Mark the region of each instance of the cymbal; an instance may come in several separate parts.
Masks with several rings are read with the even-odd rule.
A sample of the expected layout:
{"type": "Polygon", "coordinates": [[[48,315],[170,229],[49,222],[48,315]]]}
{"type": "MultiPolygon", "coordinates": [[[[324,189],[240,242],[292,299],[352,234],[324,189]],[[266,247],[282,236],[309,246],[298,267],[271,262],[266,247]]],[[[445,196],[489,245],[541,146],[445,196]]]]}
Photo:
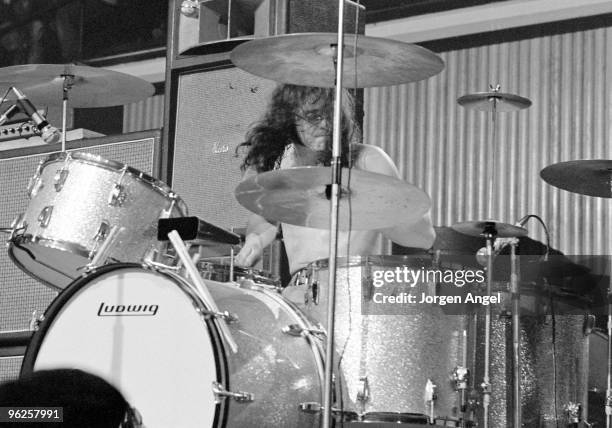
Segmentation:
{"type": "Polygon", "coordinates": [[[466,108],[481,111],[492,112],[494,105],[497,112],[510,112],[530,107],[532,103],[529,99],[516,95],[507,93],[503,93],[496,91],[491,91],[489,92],[483,92],[464,95],[458,98],[457,102],[462,106],[466,108]]]}
{"type": "MultiPolygon", "coordinates": [[[[327,87],[334,87],[336,73],[333,59],[336,51],[331,47],[337,45],[337,35],[333,33],[296,33],[256,39],[239,45],[231,52],[230,59],[238,67],[255,75],[279,82],[306,86],[327,87]]],[[[346,35],[344,39],[344,73],[343,86],[359,88],[394,85],[426,79],[440,72],[444,67],[444,63],[436,54],[422,47],[394,40],[362,36],[346,35]]]]}
{"type": "Polygon", "coordinates": [[[472,221],[457,223],[451,226],[452,229],[456,231],[470,236],[481,237],[487,232],[492,233],[498,238],[521,237],[526,236],[528,232],[525,228],[492,220],[488,220],[484,221],[472,221]]]}
{"type": "MultiPolygon", "coordinates": [[[[264,172],[249,178],[239,184],[234,192],[238,202],[251,211],[271,221],[278,221],[294,225],[323,229],[329,229],[331,167],[296,167],[287,169],[264,172]]],[[[340,230],[368,230],[379,229],[419,219],[427,212],[431,205],[429,197],[425,192],[414,186],[396,178],[366,171],[343,168],[342,172],[339,226],[340,230]]]]}
{"type": "Polygon", "coordinates": [[[12,86],[18,87],[36,105],[62,105],[64,75],[74,76],[72,86],[69,92],[69,106],[78,108],[101,107],[129,104],[146,98],[154,94],[154,89],[153,85],[140,78],[123,73],[89,66],[52,64],[31,64],[0,68],[0,90],[4,91],[12,86]]]}
{"type": "Polygon", "coordinates": [[[543,180],[552,185],[561,189],[584,195],[606,198],[612,198],[612,160],[577,160],[573,161],[561,162],[546,167],[540,171],[540,175],[543,180]]]}

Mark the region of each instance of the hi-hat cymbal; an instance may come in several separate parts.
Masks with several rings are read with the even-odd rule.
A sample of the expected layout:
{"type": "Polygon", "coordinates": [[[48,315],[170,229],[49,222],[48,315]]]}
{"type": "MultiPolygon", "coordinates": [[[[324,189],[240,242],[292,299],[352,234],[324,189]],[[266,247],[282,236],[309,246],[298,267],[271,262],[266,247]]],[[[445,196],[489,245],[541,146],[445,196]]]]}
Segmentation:
{"type": "MultiPolygon", "coordinates": [[[[296,33],[256,39],[240,45],[232,51],[230,58],[236,66],[255,75],[279,82],[300,85],[322,87],[334,87],[336,73],[333,59],[336,51],[332,46],[337,46],[337,35],[333,33],[296,33]]],[[[398,41],[373,37],[346,35],[344,39],[344,71],[343,86],[359,88],[394,85],[426,79],[440,72],[444,67],[444,63],[436,54],[422,47],[398,41]]]]}
{"type": "MultiPolygon", "coordinates": [[[[236,198],[247,209],[271,221],[278,221],[294,225],[323,229],[329,228],[331,167],[296,167],[287,169],[264,172],[245,180],[238,185],[235,191],[236,198]]],[[[418,188],[401,180],[389,176],[358,170],[344,168],[342,172],[339,226],[340,230],[369,230],[385,228],[401,223],[405,223],[421,218],[430,207],[430,200],[427,194],[418,188]]]]}
{"type": "Polygon", "coordinates": [[[563,162],[548,166],[541,170],[540,175],[543,180],[552,185],[561,189],[584,195],[606,198],[612,198],[612,160],[577,160],[573,161],[563,162]]]}
{"type": "Polygon", "coordinates": [[[153,85],[138,77],[114,71],[86,66],[51,64],[30,64],[0,68],[0,90],[4,91],[13,85],[21,90],[35,105],[62,105],[64,76],[72,76],[72,86],[69,92],[69,106],[82,108],[97,107],[103,107],[127,104],[142,100],[154,94],[154,89],[153,85]]]}
{"type": "Polygon", "coordinates": [[[484,221],[472,221],[457,223],[451,226],[452,229],[458,232],[468,235],[478,237],[482,237],[489,233],[498,238],[521,237],[526,236],[528,232],[525,228],[492,220],[488,220],[484,221]]]}
{"type": "Polygon", "coordinates": [[[510,112],[526,108],[532,105],[531,100],[517,95],[495,91],[490,91],[464,95],[458,98],[457,102],[462,106],[469,109],[492,112],[494,107],[496,112],[510,112]]]}

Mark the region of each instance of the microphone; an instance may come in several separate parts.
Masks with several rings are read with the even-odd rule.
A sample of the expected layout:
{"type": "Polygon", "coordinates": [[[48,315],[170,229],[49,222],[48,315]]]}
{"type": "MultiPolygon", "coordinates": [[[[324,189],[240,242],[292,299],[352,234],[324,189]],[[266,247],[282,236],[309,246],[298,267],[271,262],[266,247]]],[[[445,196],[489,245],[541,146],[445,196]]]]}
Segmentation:
{"type": "MultiPolygon", "coordinates": [[[[492,252],[494,258],[516,238],[499,238],[495,240],[493,245],[492,252]]],[[[483,247],[478,250],[476,254],[476,258],[479,264],[483,266],[487,265],[486,247],[483,247]]],[[[527,222],[530,218],[532,216],[529,214],[523,217],[514,224],[514,226],[523,227],[527,222]]]]}
{"type": "Polygon", "coordinates": [[[19,108],[16,104],[12,104],[0,117],[0,125],[1,125],[15,115],[19,109],[19,108]]]}
{"type": "Polygon", "coordinates": [[[13,91],[17,97],[17,103],[24,113],[28,115],[32,121],[36,124],[36,126],[41,133],[41,137],[46,144],[53,144],[58,142],[60,138],[60,133],[58,129],[50,125],[44,116],[40,114],[34,106],[25,95],[18,88],[12,87],[13,91]]]}

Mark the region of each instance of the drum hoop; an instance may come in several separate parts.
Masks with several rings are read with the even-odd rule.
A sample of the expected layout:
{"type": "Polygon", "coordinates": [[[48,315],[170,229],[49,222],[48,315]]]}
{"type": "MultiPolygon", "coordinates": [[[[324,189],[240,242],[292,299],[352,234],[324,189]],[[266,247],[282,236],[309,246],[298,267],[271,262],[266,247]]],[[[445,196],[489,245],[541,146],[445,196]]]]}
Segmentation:
{"type": "MultiPolygon", "coordinates": [[[[179,277],[181,290],[185,291],[186,280],[166,271],[156,270],[152,271],[145,269],[142,265],[134,263],[122,263],[103,266],[79,278],[66,287],[51,303],[44,313],[44,317],[39,327],[33,334],[22,360],[20,371],[20,376],[32,373],[42,343],[51,325],[62,308],[69,302],[71,298],[87,284],[97,278],[113,271],[124,269],[131,269],[158,273],[172,278],[179,277]]],[[[208,330],[214,355],[216,356],[215,362],[219,382],[228,388],[229,369],[224,346],[219,334],[211,321],[207,319],[205,323],[208,330]]],[[[228,400],[223,400],[216,408],[214,425],[220,427],[224,425],[228,417],[228,407],[224,402],[228,400]]],[[[193,302],[201,305],[201,298],[193,302]]],[[[192,289],[187,294],[191,297],[192,289]]]]}
{"type": "MultiPolygon", "coordinates": [[[[176,201],[178,209],[180,210],[182,215],[187,215],[187,210],[186,205],[180,196],[174,193],[170,187],[163,182],[137,169],[117,161],[105,159],[104,157],[84,152],[73,152],[69,154],[71,159],[74,159],[88,165],[91,165],[115,172],[119,172],[125,168],[127,174],[128,174],[137,181],[139,181],[148,186],[158,193],[166,197],[170,197],[176,201]]],[[[50,163],[65,161],[68,155],[66,152],[61,152],[50,155],[43,162],[41,166],[41,170],[47,167],[50,163]]]]}
{"type": "MultiPolygon", "coordinates": [[[[64,241],[48,240],[44,238],[35,239],[30,235],[20,235],[13,237],[9,244],[8,253],[9,257],[17,267],[34,279],[56,291],[60,291],[64,289],[57,286],[30,271],[15,255],[13,249],[16,248],[29,253],[28,248],[23,244],[37,244],[42,241],[55,243],[64,241]]],[[[46,245],[42,243],[40,244],[44,247],[67,251],[66,248],[73,248],[75,252],[78,251],[78,255],[88,258],[88,251],[83,252],[82,247],[76,245],[71,243],[56,245],[46,245]]],[[[32,255],[31,259],[60,274],[74,282],[74,279],[55,269],[51,266],[37,261],[32,255]]]]}
{"type": "Polygon", "coordinates": [[[18,247],[27,244],[32,244],[58,250],[66,251],[88,259],[89,252],[86,248],[79,244],[67,241],[44,238],[30,234],[21,235],[15,236],[12,241],[13,242],[17,241],[16,246],[18,247]]]}

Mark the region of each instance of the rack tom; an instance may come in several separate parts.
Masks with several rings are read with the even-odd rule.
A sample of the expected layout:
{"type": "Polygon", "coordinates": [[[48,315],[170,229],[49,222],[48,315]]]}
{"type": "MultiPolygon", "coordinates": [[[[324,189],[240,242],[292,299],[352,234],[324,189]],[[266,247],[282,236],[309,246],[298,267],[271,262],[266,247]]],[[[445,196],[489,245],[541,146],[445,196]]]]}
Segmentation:
{"type": "Polygon", "coordinates": [[[35,174],[30,180],[27,191],[30,201],[25,211],[15,220],[8,254],[20,268],[33,277],[54,288],[62,289],[83,273],[81,269],[91,261],[115,225],[119,231],[108,254],[108,260],[116,262],[139,262],[150,249],[159,245],[157,241],[157,222],[159,218],[186,215],[187,209],[182,200],[164,183],[124,164],[86,153],[64,153],[52,154],[40,164],[35,174]]]}

